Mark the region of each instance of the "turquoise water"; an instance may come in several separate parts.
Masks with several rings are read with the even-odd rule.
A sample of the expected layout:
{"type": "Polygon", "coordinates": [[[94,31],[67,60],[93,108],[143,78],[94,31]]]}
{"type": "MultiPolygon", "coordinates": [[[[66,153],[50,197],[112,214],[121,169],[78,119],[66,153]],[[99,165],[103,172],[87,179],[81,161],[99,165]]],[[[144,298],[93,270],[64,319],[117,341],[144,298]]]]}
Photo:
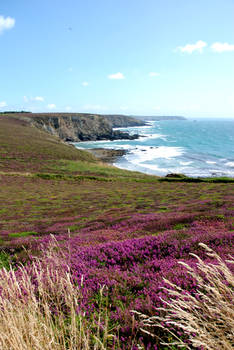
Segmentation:
{"type": "Polygon", "coordinates": [[[150,174],[163,176],[169,173],[182,173],[187,175],[196,177],[201,176],[227,176],[234,177],[234,120],[227,120],[217,119],[213,120],[198,119],[196,120],[174,121],[149,121],[147,126],[143,127],[120,128],[132,134],[136,133],[141,135],[140,139],[132,140],[85,142],[74,144],[79,148],[93,148],[100,147],[105,148],[124,149],[128,151],[126,155],[118,159],[115,164],[118,167],[131,170],[135,170],[150,174]]]}

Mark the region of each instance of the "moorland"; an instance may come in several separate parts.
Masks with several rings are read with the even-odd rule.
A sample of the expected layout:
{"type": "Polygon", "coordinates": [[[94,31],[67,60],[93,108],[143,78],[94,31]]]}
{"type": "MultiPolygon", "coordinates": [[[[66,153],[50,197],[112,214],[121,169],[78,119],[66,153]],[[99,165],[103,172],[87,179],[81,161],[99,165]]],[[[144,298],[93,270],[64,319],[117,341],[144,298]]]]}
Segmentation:
{"type": "MultiPolygon", "coordinates": [[[[165,285],[164,277],[195,296],[197,288],[196,282],[177,261],[184,261],[191,266],[195,266],[196,258],[189,254],[194,253],[206,261],[210,261],[199,243],[202,242],[218,253],[221,258],[226,259],[231,252],[234,232],[234,180],[225,178],[195,179],[184,177],[175,177],[161,178],[137,172],[126,171],[100,162],[91,154],[77,149],[42,129],[37,128],[18,115],[0,115],[0,266],[17,270],[19,265],[30,266],[35,256],[48,266],[51,261],[47,254],[51,241],[56,241],[56,251],[61,252],[61,267],[66,261],[73,284],[82,290],[82,297],[79,302],[79,309],[85,315],[86,321],[92,319],[91,335],[96,323],[104,322],[97,332],[100,338],[98,345],[88,348],[103,349],[165,349],[170,348],[160,344],[161,340],[173,343],[174,337],[160,328],[156,331],[156,337],[141,331],[137,318],[133,315],[132,309],[150,316],[162,314],[158,308],[163,305],[162,298],[168,300],[169,296],[166,290],[162,289],[165,285]],[[111,335],[108,339],[105,333],[106,328],[111,335]],[[103,322],[99,317],[105,317],[103,322]]],[[[177,336],[186,342],[188,335],[177,331],[177,336]]],[[[64,317],[69,320],[67,308],[64,312],[64,317]]]]}

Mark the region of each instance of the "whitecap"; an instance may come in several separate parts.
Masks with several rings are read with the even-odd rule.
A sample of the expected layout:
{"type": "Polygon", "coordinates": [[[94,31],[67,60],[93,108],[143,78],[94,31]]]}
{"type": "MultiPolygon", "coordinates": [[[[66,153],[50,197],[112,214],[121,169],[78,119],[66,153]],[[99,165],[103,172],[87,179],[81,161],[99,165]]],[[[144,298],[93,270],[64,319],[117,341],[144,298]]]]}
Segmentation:
{"type": "Polygon", "coordinates": [[[143,142],[148,139],[155,139],[160,138],[166,141],[166,135],[160,134],[149,134],[147,135],[143,135],[139,137],[139,141],[143,142]]]}
{"type": "Polygon", "coordinates": [[[182,165],[186,165],[184,166],[192,164],[194,162],[190,161],[185,162],[187,161],[183,162],[185,161],[180,161],[182,162],[178,162],[182,165]]]}
{"type": "Polygon", "coordinates": [[[234,162],[228,162],[224,164],[228,166],[230,167],[234,167],[234,162]]]}
{"type": "Polygon", "coordinates": [[[148,161],[148,162],[159,158],[166,159],[170,159],[176,157],[177,157],[183,154],[183,148],[179,147],[171,147],[163,146],[157,147],[143,146],[139,146],[129,152],[126,156],[127,160],[135,164],[136,164],[144,163],[148,161]]]}
{"type": "Polygon", "coordinates": [[[206,161],[207,164],[216,164],[216,162],[214,161],[206,161]]]}

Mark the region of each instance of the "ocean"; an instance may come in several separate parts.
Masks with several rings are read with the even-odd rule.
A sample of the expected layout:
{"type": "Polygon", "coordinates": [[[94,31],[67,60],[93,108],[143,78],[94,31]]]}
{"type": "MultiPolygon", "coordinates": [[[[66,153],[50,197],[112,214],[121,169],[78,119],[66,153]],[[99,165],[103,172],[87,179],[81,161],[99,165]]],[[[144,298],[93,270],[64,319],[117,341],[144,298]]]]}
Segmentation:
{"type": "Polygon", "coordinates": [[[85,149],[88,148],[98,148],[123,149],[127,151],[125,155],[117,159],[114,165],[120,168],[137,171],[149,174],[164,176],[170,173],[181,173],[188,176],[197,177],[223,176],[234,177],[234,120],[214,119],[188,119],[186,120],[149,121],[146,126],[140,127],[119,128],[119,130],[127,131],[131,134],[139,134],[141,138],[134,140],[104,141],[86,142],[75,143],[76,147],[85,149]]]}

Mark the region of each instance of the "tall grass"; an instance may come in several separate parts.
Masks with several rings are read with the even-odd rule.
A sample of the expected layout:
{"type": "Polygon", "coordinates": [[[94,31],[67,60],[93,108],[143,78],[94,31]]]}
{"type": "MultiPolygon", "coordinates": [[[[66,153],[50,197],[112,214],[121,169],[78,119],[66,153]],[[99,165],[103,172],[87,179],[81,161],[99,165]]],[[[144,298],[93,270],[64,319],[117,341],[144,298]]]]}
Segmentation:
{"type": "MultiPolygon", "coordinates": [[[[74,282],[70,268],[70,255],[61,253],[55,241],[42,259],[34,259],[30,265],[20,267],[16,270],[1,268],[0,273],[0,350],[105,350],[110,349],[115,350],[125,348],[118,335],[119,330],[110,320],[108,308],[102,287],[100,290],[99,305],[87,315],[80,307],[83,298],[82,289],[82,280],[79,286],[74,282]]],[[[163,338],[159,349],[180,348],[218,350],[233,350],[234,330],[234,315],[233,298],[234,280],[233,275],[227,264],[213,251],[205,245],[201,244],[206,250],[210,263],[205,262],[193,253],[198,261],[193,267],[181,262],[193,278],[197,286],[197,293],[192,294],[167,280],[164,288],[167,293],[168,297],[160,311],[161,315],[152,317],[136,312],[140,319],[141,330],[153,337],[161,334],[163,338]],[[158,332],[160,327],[163,332],[158,332]]],[[[148,349],[147,345],[138,346],[139,342],[136,338],[129,349],[148,349]]],[[[150,342],[152,346],[159,344],[158,340],[150,342]]],[[[233,264],[234,259],[230,258],[228,263],[233,264]]]]}
{"type": "Polygon", "coordinates": [[[212,350],[232,350],[234,346],[234,278],[233,274],[226,263],[233,264],[234,262],[233,256],[229,260],[225,262],[212,250],[204,244],[199,244],[205,249],[208,256],[212,259],[210,263],[206,263],[196,255],[192,254],[198,261],[195,267],[191,267],[183,262],[179,262],[187,268],[187,273],[191,275],[198,285],[197,294],[193,295],[167,280],[164,280],[169,287],[164,288],[168,293],[168,300],[163,300],[165,307],[158,309],[161,313],[161,317],[157,316],[149,317],[146,315],[135,312],[141,318],[141,330],[146,333],[155,336],[154,330],[160,328],[170,334],[175,341],[170,343],[161,342],[161,344],[169,347],[175,349],[175,346],[192,349],[196,348],[212,350]],[[186,342],[181,339],[186,337],[186,342]]]}
{"type": "MultiPolygon", "coordinates": [[[[118,340],[114,335],[110,334],[109,327],[109,320],[107,310],[104,304],[102,306],[102,296],[103,288],[100,292],[100,306],[99,313],[96,318],[88,317],[79,310],[79,303],[82,298],[82,290],[72,282],[68,265],[60,264],[59,255],[54,254],[51,258],[52,263],[46,266],[40,260],[34,261],[29,268],[23,266],[16,271],[10,269],[9,271],[4,268],[0,270],[0,350],[59,350],[63,349],[74,350],[89,350],[87,349],[103,350],[110,346],[112,350],[118,348],[118,340]]],[[[119,333],[115,329],[115,334],[119,333]]]]}

